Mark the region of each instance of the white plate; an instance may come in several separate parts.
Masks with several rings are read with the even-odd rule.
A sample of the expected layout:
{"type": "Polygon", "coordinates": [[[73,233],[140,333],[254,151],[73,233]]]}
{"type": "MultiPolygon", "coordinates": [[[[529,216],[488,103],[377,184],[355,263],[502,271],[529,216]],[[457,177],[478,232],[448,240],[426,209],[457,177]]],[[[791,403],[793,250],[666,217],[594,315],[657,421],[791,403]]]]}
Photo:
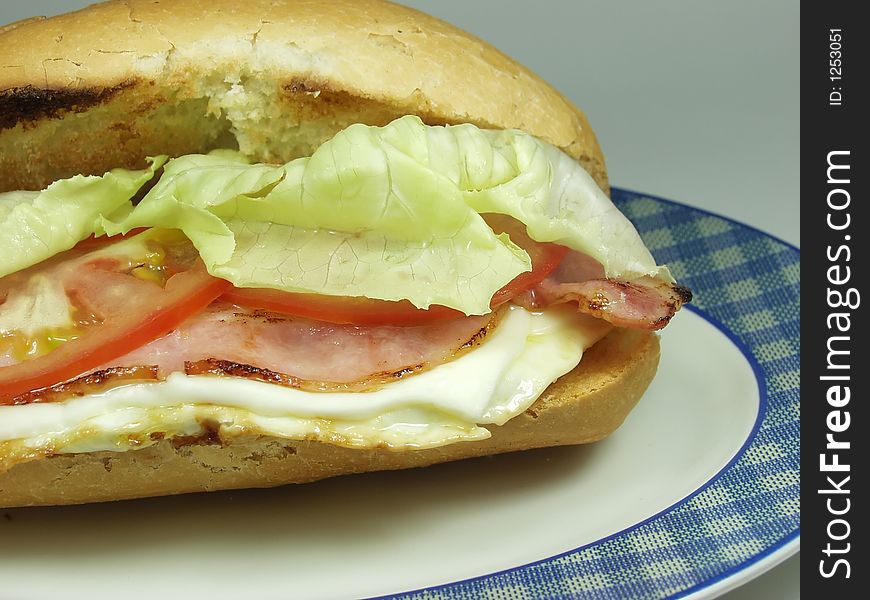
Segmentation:
{"type": "Polygon", "coordinates": [[[551,595],[658,597],[674,594],[708,598],[761,571],[796,545],[799,504],[790,490],[794,468],[789,430],[764,430],[792,422],[779,413],[790,408],[790,381],[778,381],[765,365],[791,357],[783,315],[758,299],[769,273],[753,263],[759,254],[778,256],[780,242],[737,224],[678,205],[615,190],[616,200],[647,234],[648,242],[694,287],[700,311],[683,311],[663,334],[663,359],[655,382],[621,429],[605,441],[588,447],[552,449],[462,462],[420,470],[349,477],[302,486],[64,508],[8,510],[0,519],[0,598],[46,598],[64,589],[64,598],[153,598],[155,594],[216,599],[247,597],[337,598],[387,595],[433,587],[427,597],[472,598],[484,594],[536,598],[551,595]],[[680,271],[699,262],[714,266],[696,277],[680,271]],[[716,267],[726,274],[709,280],[716,267]],[[673,232],[682,232],[681,242],[674,242],[673,232]],[[780,530],[767,531],[775,520],[780,530]],[[788,397],[782,403],[771,392],[788,397]]]}

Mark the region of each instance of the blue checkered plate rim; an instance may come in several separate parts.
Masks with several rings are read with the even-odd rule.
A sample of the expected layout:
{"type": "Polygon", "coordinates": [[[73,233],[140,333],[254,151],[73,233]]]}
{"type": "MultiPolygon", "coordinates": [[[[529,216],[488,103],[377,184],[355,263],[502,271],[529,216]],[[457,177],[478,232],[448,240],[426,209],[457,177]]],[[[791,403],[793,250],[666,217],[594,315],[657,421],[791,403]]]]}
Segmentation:
{"type": "Polygon", "coordinates": [[[675,277],[694,291],[691,309],[720,330],[741,350],[754,369],[759,386],[760,402],[758,417],[745,444],[722,470],[689,496],[657,514],[629,528],[565,553],[512,569],[449,584],[390,596],[397,599],[448,600],[481,598],[624,598],[641,599],[707,596],[732,579],[770,563],[771,556],[798,545],[800,525],[800,422],[800,254],[797,248],[752,227],[718,215],[650,195],[615,188],[611,191],[614,202],[635,224],[659,263],[668,263],[675,277]],[[732,524],[726,531],[711,532],[702,525],[712,519],[725,519],[732,524]],[[668,540],[667,544],[650,546],[649,540],[668,540]],[[657,571],[651,564],[678,566],[657,571]]]}

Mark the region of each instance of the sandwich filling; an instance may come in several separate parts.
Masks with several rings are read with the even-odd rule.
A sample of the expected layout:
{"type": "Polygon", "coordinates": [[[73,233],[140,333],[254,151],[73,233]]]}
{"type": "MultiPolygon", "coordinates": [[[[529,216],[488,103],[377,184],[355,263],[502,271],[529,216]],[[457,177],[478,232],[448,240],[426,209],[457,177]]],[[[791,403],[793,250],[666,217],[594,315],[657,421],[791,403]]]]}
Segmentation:
{"type": "Polygon", "coordinates": [[[352,447],[404,450],[430,448],[457,442],[487,439],[491,434],[483,425],[500,425],[526,410],[552,382],[575,367],[584,351],[612,329],[605,321],[577,315],[569,306],[557,307],[538,314],[513,306],[507,307],[499,325],[477,349],[427,371],[366,392],[315,392],[238,377],[191,376],[176,371],[160,382],[136,382],[54,402],[0,406],[0,443],[7,466],[49,454],[138,449],[163,439],[198,437],[210,432],[223,441],[256,435],[268,435],[300,440],[312,440],[352,447]]]}
{"type": "Polygon", "coordinates": [[[210,426],[235,435],[266,434],[355,446],[428,447],[489,435],[480,424],[500,424],[526,409],[551,382],[577,365],[584,350],[612,326],[660,329],[690,296],[650,254],[633,227],[575,161],[552,146],[518,131],[485,131],[472,126],[428,127],[415,117],[404,117],[384,127],[350,126],[309,156],[283,165],[251,164],[235,150],[152,160],[145,171],[115,170],[101,177],[78,177],[56,182],[43,191],[0,194],[0,440],[21,460],[51,453],[139,447],[165,437],[197,435],[210,426]]]}

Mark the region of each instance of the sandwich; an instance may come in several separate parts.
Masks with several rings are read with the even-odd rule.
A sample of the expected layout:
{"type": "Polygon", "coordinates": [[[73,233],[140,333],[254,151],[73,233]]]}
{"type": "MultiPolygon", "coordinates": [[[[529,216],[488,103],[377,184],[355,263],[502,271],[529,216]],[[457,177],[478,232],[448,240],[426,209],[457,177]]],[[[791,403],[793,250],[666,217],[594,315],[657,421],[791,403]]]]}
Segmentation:
{"type": "Polygon", "coordinates": [[[468,457],[600,440],[618,428],[653,379],[660,356],[657,333],[692,295],[655,261],[634,228],[610,201],[604,159],[584,114],[535,75],[478,39],[427,15],[383,1],[249,0],[131,0],[104,2],[74,13],[13,23],[0,31],[0,506],[57,505],[306,482],[343,474],[424,466],[468,457]]]}

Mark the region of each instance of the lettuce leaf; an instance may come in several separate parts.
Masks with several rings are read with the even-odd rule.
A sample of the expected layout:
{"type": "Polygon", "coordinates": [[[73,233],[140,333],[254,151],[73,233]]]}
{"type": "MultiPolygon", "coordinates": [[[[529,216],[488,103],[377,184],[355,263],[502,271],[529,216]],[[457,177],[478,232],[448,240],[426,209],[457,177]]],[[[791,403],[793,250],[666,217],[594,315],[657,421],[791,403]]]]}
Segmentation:
{"type": "Polygon", "coordinates": [[[410,159],[396,148],[382,142],[377,128],[353,126],[322,146],[312,157],[300,159],[283,166],[246,165],[240,157],[227,154],[186,156],[167,163],[163,177],[136,208],[120,222],[104,219],[102,229],[111,236],[141,226],[176,227],[184,231],[199,251],[210,273],[242,287],[272,288],[289,291],[410,301],[421,309],[437,303],[471,314],[487,313],[493,293],[532,266],[529,256],[505,235],[495,235],[479,214],[466,204],[459,189],[444,176],[410,159]]]}
{"type": "Polygon", "coordinates": [[[166,156],[152,159],[149,169],[137,171],[115,169],[102,176],[79,176],[55,182],[41,192],[21,191],[0,193],[0,277],[25,269],[72,247],[95,232],[95,222],[103,216],[128,207],[132,210],[131,199],[144,184],[153,178],[155,172],[166,162],[166,156]]]}
{"type": "MultiPolygon", "coordinates": [[[[487,313],[493,293],[532,266],[529,256],[505,235],[495,235],[480,214],[505,213],[525,223],[533,240],[563,244],[599,260],[609,277],[628,279],[649,275],[671,280],[666,268],[657,266],[636,231],[576,161],[544,142],[520,131],[487,131],[471,125],[432,127],[409,115],[382,127],[352,125],[321,146],[313,155],[282,165],[251,164],[234,150],[184,156],[167,162],[160,180],[136,207],[105,192],[103,205],[88,204],[87,215],[76,215],[82,225],[64,243],[87,236],[89,218],[94,232],[114,235],[138,227],[181,228],[196,246],[210,273],[242,287],[272,288],[286,291],[397,300],[406,299],[422,309],[437,303],[471,314],[487,313]]],[[[54,185],[37,197],[19,200],[17,206],[81,205],[82,186],[97,184],[91,178],[72,179],[54,185]]],[[[53,241],[46,253],[56,248],[54,228],[66,229],[65,220],[44,217],[46,232],[32,238],[53,241]]]]}
{"type": "Polygon", "coordinates": [[[585,170],[572,158],[553,147],[518,131],[489,132],[494,149],[516,161],[516,175],[500,185],[487,186],[485,169],[463,173],[462,184],[468,204],[481,213],[490,212],[510,215],[525,224],[530,237],[540,242],[554,242],[586,254],[601,263],[607,277],[630,280],[649,275],[672,283],[673,279],[666,266],[658,266],[634,226],[619,210],[585,170]]]}

